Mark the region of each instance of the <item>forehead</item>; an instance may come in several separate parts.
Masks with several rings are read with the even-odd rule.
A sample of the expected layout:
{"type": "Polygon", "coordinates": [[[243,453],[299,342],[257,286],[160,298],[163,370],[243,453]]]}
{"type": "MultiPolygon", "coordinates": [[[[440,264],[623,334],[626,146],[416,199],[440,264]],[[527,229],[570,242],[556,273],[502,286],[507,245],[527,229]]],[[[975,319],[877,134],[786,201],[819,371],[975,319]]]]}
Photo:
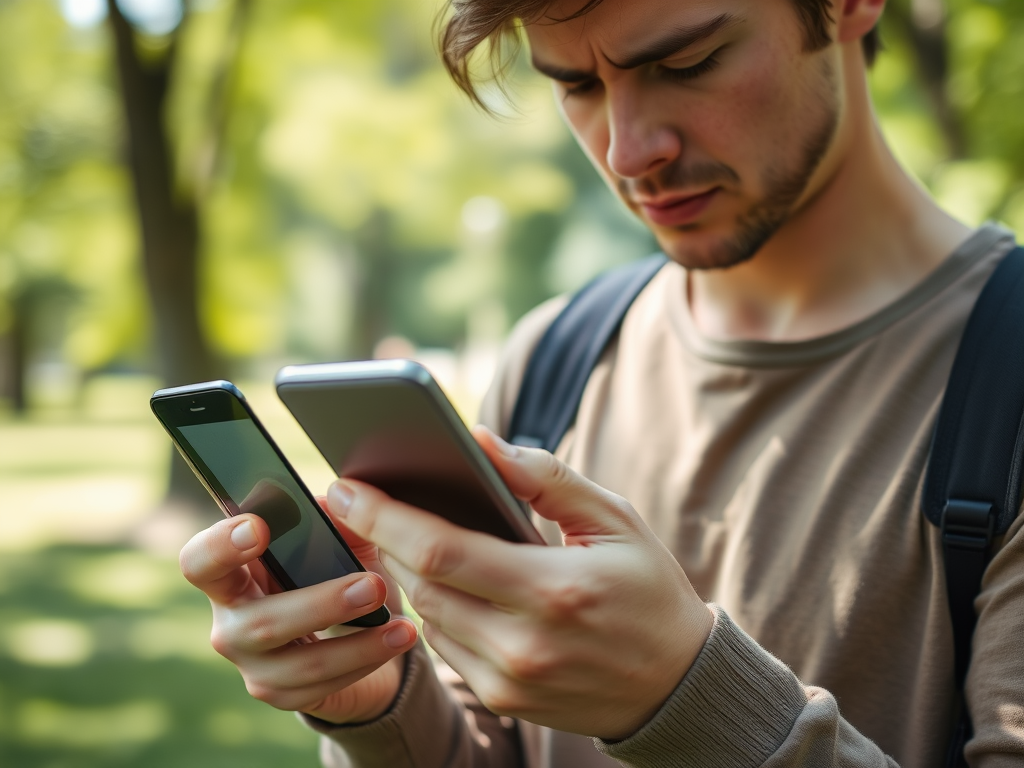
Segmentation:
{"type": "Polygon", "coordinates": [[[612,59],[620,52],[634,48],[675,28],[699,27],[723,15],[732,16],[739,20],[749,18],[754,12],[777,4],[779,0],[605,0],[584,15],[574,19],[569,18],[585,4],[585,0],[554,0],[539,17],[526,23],[524,27],[533,51],[548,59],[557,60],[570,56],[575,59],[587,52],[598,52],[612,59]]]}

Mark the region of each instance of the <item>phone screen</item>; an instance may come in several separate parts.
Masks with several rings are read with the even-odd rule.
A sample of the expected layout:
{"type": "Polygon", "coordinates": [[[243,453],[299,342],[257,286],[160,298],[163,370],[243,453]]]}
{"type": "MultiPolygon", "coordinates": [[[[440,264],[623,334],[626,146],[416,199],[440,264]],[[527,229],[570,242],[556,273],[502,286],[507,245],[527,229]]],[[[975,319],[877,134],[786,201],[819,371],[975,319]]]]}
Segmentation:
{"type": "Polygon", "coordinates": [[[154,401],[154,410],[232,514],[251,513],[263,518],[270,528],[271,540],[268,550],[279,567],[272,569],[286,588],[305,587],[362,570],[323,517],[322,513],[272,445],[233,396],[223,391],[183,399],[185,405],[196,402],[195,411],[167,402],[154,401]]]}
{"type": "Polygon", "coordinates": [[[528,510],[510,491],[425,368],[410,361],[378,361],[286,367],[277,377],[278,394],[338,475],[359,480],[377,487],[395,499],[443,517],[454,524],[514,542],[545,543],[531,522],[528,510]]]}

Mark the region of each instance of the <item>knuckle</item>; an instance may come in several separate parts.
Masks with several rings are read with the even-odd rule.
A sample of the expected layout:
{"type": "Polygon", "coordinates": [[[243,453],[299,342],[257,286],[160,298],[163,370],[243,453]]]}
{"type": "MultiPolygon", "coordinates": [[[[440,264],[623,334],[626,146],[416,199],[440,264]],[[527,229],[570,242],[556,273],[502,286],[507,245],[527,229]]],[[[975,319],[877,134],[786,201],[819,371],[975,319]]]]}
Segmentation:
{"type": "Polygon", "coordinates": [[[545,459],[547,466],[547,470],[552,484],[559,485],[563,485],[569,481],[570,475],[568,467],[551,453],[545,453],[545,459]]]}
{"type": "Polygon", "coordinates": [[[248,643],[253,646],[261,648],[275,647],[283,642],[278,636],[278,623],[270,612],[259,611],[254,613],[243,622],[241,630],[248,643]]]}
{"type": "Polygon", "coordinates": [[[442,578],[452,573],[460,564],[462,560],[461,546],[454,541],[445,539],[438,536],[429,536],[418,551],[414,565],[415,572],[426,578],[442,578]]]}
{"type": "Polygon", "coordinates": [[[332,678],[331,670],[328,659],[315,646],[320,644],[315,644],[311,646],[303,646],[313,652],[304,654],[300,659],[300,673],[297,677],[306,681],[315,683],[332,678]]]}
{"type": "Polygon", "coordinates": [[[624,498],[616,494],[611,494],[609,504],[613,508],[620,518],[633,524],[637,523],[640,519],[633,506],[624,498]]]}
{"type": "Polygon", "coordinates": [[[415,584],[410,585],[406,592],[406,596],[410,604],[422,618],[437,622],[440,617],[440,612],[443,604],[438,589],[430,583],[423,580],[417,580],[415,584]]]}
{"type": "Polygon", "coordinates": [[[187,581],[195,586],[201,581],[202,575],[197,556],[195,542],[198,535],[196,536],[182,549],[179,555],[179,567],[182,574],[187,581]]]}
{"type": "Polygon", "coordinates": [[[228,634],[222,626],[214,625],[211,631],[210,638],[211,645],[218,654],[227,659],[231,660],[234,654],[235,647],[228,634]]]}
{"type": "Polygon", "coordinates": [[[501,651],[502,665],[505,672],[511,679],[526,683],[532,683],[548,679],[555,670],[557,665],[555,660],[548,649],[547,644],[532,636],[528,636],[518,640],[501,651]]]}
{"type": "Polygon", "coordinates": [[[549,585],[542,589],[538,604],[540,612],[542,618],[553,623],[558,623],[578,619],[596,604],[599,598],[599,593],[594,583],[575,579],[549,585]]]}
{"type": "Polygon", "coordinates": [[[276,689],[263,683],[250,679],[245,680],[246,689],[250,696],[259,701],[274,706],[278,698],[276,689]]]}

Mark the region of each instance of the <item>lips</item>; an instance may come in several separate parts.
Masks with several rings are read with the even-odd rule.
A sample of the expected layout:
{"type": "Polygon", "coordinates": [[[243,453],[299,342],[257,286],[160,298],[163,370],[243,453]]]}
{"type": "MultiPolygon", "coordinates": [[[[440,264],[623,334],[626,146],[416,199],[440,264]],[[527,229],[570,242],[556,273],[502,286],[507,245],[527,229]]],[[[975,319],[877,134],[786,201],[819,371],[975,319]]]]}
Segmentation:
{"type": "Polygon", "coordinates": [[[692,223],[705,211],[720,191],[720,187],[715,187],[705,192],[694,195],[679,195],[646,201],[637,201],[649,221],[660,226],[680,226],[692,223]]]}

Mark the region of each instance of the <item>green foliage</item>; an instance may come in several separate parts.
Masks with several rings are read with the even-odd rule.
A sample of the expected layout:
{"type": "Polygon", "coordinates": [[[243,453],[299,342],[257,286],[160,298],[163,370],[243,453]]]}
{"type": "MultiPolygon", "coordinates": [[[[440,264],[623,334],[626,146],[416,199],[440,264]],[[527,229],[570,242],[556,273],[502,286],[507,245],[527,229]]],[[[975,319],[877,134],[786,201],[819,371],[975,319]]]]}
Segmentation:
{"type": "Polygon", "coordinates": [[[80,37],[72,34],[53,4],[36,2],[0,3],[0,101],[6,106],[0,112],[0,332],[11,323],[13,303],[24,299],[44,322],[36,324],[35,340],[45,354],[64,354],[80,367],[91,368],[136,351],[145,340],[145,327],[140,322],[142,303],[135,266],[136,236],[126,177],[118,159],[116,96],[107,63],[106,42],[101,30],[80,37]]]}
{"type": "Polygon", "coordinates": [[[964,135],[964,156],[951,158],[952,145],[935,118],[935,104],[925,93],[922,60],[912,46],[906,25],[895,22],[899,17],[914,19],[914,4],[906,0],[893,0],[882,28],[887,50],[880,58],[870,81],[884,128],[900,159],[927,185],[945,207],[968,223],[977,224],[989,218],[1001,219],[1019,232],[1024,231],[1024,5],[1010,0],[947,0],[943,2],[917,2],[917,7],[933,6],[942,11],[949,70],[939,92],[950,108],[953,123],[964,135]]]}
{"type": "MultiPolygon", "coordinates": [[[[179,188],[199,198],[203,227],[202,313],[206,330],[219,354],[238,361],[366,354],[379,337],[398,332],[423,345],[459,345],[483,308],[510,321],[553,292],[570,289],[602,266],[640,254],[653,244],[608,195],[561,125],[546,85],[519,66],[512,93],[521,114],[495,121],[474,108],[445,80],[429,33],[436,6],[416,0],[310,0],[282,3],[213,0],[195,5],[183,25],[167,118],[174,139],[179,188]],[[483,198],[497,201],[500,214],[487,238],[474,234],[465,214],[467,202],[483,198]],[[249,8],[236,28],[237,8],[249,8]]],[[[137,267],[138,239],[129,181],[121,164],[122,130],[107,28],[72,29],[52,2],[8,0],[0,8],[0,193],[0,336],[19,308],[34,311],[36,358],[63,358],[84,371],[147,363],[148,315],[137,267]]],[[[884,129],[900,159],[953,211],[972,224],[995,216],[1024,231],[1024,6],[1010,0],[947,0],[945,22],[949,71],[940,91],[964,140],[957,157],[905,24],[895,22],[935,3],[893,0],[883,31],[887,47],[870,78],[884,129]]],[[[141,38],[149,56],[166,55],[166,41],[141,38]]],[[[502,107],[496,90],[485,97],[502,107]]],[[[492,335],[508,323],[493,320],[492,335]]]]}

